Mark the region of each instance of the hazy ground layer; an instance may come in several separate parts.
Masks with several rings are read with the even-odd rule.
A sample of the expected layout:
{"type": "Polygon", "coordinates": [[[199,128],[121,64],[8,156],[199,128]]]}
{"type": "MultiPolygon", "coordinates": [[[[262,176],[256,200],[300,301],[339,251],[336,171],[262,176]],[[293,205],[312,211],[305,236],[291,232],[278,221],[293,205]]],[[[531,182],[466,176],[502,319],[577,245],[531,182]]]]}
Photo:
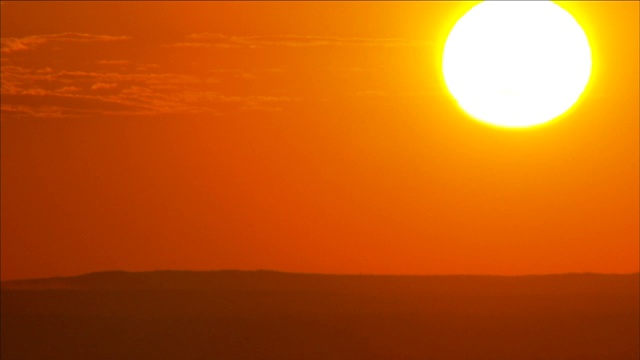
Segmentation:
{"type": "Polygon", "coordinates": [[[3,282],[2,299],[1,359],[7,359],[367,359],[490,359],[494,360],[545,359],[602,359],[635,360],[640,358],[639,275],[607,275],[585,274],[511,277],[477,276],[383,276],[288,274],[284,273],[223,271],[209,272],[96,273],[72,278],[3,282]]]}

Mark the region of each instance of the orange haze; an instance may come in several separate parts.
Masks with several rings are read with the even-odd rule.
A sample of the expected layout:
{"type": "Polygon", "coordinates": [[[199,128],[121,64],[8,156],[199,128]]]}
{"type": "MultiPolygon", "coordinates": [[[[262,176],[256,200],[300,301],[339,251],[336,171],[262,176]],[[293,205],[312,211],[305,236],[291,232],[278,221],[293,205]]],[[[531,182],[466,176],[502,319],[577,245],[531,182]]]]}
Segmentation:
{"type": "Polygon", "coordinates": [[[639,265],[639,2],[563,2],[587,31],[596,58],[593,79],[581,101],[566,115],[549,125],[522,131],[499,129],[477,123],[460,112],[443,87],[438,64],[444,39],[457,18],[473,4],[461,2],[2,2],[2,121],[1,266],[3,279],[68,275],[102,270],[205,269],[269,269],[300,272],[421,274],[510,274],[584,272],[637,272],[639,265]]]}

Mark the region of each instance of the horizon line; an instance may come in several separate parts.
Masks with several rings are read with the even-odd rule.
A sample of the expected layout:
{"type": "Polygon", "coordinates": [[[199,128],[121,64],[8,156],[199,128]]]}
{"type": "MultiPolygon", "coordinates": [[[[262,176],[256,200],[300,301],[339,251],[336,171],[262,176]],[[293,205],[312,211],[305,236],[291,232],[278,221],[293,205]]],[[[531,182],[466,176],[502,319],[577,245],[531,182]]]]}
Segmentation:
{"type": "Polygon", "coordinates": [[[233,272],[244,273],[252,273],[263,272],[296,275],[338,276],[376,276],[399,277],[452,277],[456,276],[469,277],[521,277],[544,276],[575,275],[610,275],[608,276],[640,275],[640,271],[630,272],[608,272],[576,271],[552,273],[536,273],[514,274],[498,274],[484,273],[480,274],[462,273],[413,274],[381,273],[335,273],[313,272],[303,272],[287,271],[268,269],[227,269],[205,270],[171,269],[158,269],[156,270],[143,270],[139,271],[123,270],[107,270],[87,272],[74,275],[64,275],[44,277],[20,278],[0,279],[1,283],[19,281],[34,281],[76,278],[93,275],[114,273],[125,274],[163,273],[172,272],[195,273],[233,272]]]}

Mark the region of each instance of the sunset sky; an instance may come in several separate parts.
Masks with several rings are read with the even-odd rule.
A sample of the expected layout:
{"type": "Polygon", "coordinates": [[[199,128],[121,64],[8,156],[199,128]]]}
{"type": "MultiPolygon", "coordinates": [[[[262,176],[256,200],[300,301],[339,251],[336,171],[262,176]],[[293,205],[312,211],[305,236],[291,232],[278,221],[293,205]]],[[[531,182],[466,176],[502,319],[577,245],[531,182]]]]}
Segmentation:
{"type": "Polygon", "coordinates": [[[103,270],[216,269],[266,269],[297,272],[391,274],[530,274],[580,272],[626,273],[639,271],[640,2],[634,1],[559,1],[581,24],[590,40],[594,64],[591,81],[579,102],[564,116],[543,126],[516,130],[486,126],[462,113],[441,80],[441,60],[445,38],[459,17],[477,2],[12,2],[1,2],[1,279],[65,276],[103,270]]]}

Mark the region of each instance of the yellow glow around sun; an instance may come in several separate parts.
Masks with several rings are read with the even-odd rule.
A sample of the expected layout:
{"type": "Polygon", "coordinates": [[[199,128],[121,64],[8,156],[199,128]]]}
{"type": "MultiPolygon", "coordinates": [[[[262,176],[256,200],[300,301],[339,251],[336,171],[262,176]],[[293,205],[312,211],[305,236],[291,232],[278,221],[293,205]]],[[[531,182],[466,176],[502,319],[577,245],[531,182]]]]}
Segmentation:
{"type": "Polygon", "coordinates": [[[486,1],[472,8],[455,24],[446,41],[443,56],[443,75],[447,87],[462,109],[476,119],[495,125],[509,127],[525,127],[544,123],[564,113],[577,101],[588,83],[592,66],[591,50],[585,32],[569,13],[551,1],[486,1]]]}

